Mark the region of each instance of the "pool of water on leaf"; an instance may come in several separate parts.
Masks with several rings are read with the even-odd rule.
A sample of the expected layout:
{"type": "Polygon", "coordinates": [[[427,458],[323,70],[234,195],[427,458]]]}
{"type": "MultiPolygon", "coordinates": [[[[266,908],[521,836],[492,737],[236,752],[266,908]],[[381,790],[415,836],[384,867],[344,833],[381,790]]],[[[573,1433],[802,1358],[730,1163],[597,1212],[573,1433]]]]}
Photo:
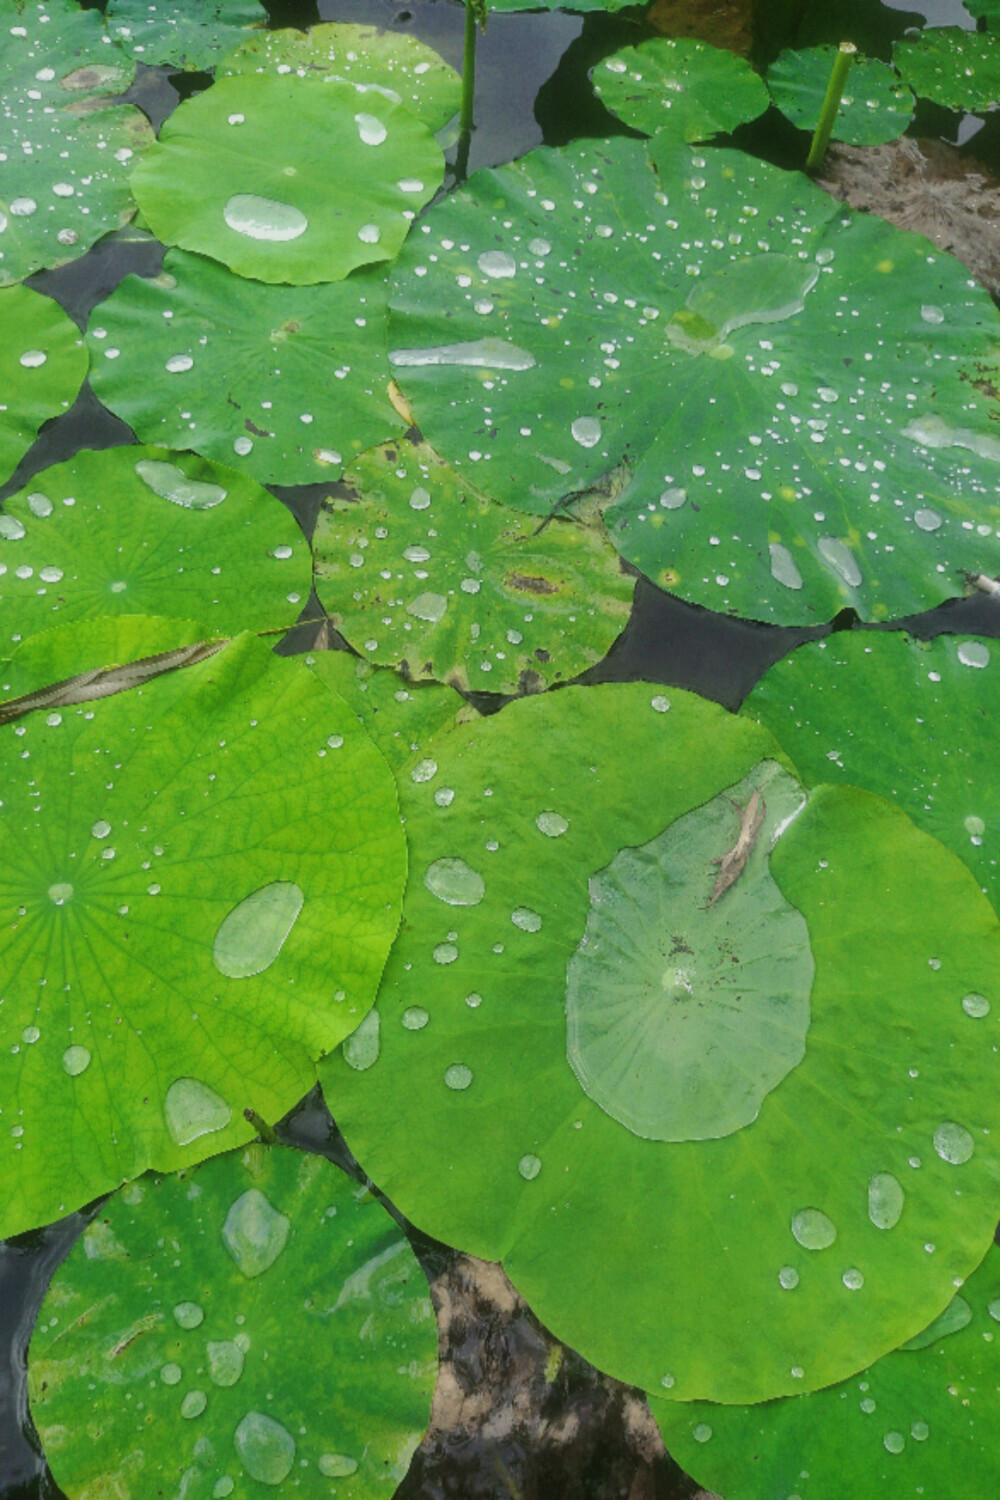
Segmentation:
{"type": "MultiPolygon", "coordinates": [[[[480,1496],[551,1500],[683,1500],[701,1493],[669,1458],[658,1456],[642,1421],[639,1397],[601,1376],[572,1351],[563,1351],[553,1372],[555,1345],[501,1276],[414,1233],[414,1243],[430,1278],[439,1280],[450,1308],[444,1343],[458,1396],[485,1396],[492,1436],[460,1420],[449,1428],[445,1409],[398,1492],[401,1500],[480,1496]]],[[[602,56],[649,34],[639,9],[616,15],[553,12],[493,15],[478,47],[476,120],[468,171],[513,160],[535,146],[624,131],[593,96],[586,72],[602,56]]],[[[736,709],[765,669],[801,642],[856,623],[850,610],[820,628],[777,628],[719,615],[684,603],[639,578],[629,625],[603,661],[579,679],[584,682],[647,680],[689,689],[736,709]]],[[[24,1361],[33,1321],[49,1280],[92,1214],[86,1210],[0,1246],[0,1500],[57,1500],[61,1494],[39,1456],[27,1412],[24,1361]]],[[[454,0],[264,0],[272,25],[306,27],[319,19],[359,22],[415,33],[460,69],[464,11],[454,0]]],[[[121,237],[98,242],[88,254],[59,271],[38,273],[28,284],[56,298],[80,325],[126,274],[157,274],[164,247],[121,237]]],[[[130,429],[99,405],[87,385],[71,410],[46,426],[0,496],[18,491],[34,473],[79,451],[134,442],[130,429]]],[[[913,131],[962,145],[1000,175],[1000,111],[984,123],[922,106],[913,131]]],[[[364,1177],[316,1091],[278,1128],[282,1140],[323,1153],[357,1176],[364,1177]]],[[[891,625],[925,636],[959,631],[1000,637],[1000,610],[980,594],[891,625]]],[[[128,98],[145,110],[157,128],[179,101],[211,83],[209,76],[141,66],[128,98]]],[[[898,35],[922,15],[933,25],[975,25],[959,0],[887,0],[886,23],[898,35]]],[[[771,111],[740,143],[784,166],[797,166],[801,139],[771,111]]],[[[310,534],[325,488],[272,488],[310,534]]],[[[279,650],[296,653],[315,645],[314,625],[290,631],[279,650]]],[[[504,700],[478,694],[477,707],[493,712],[504,700]]],[[[312,620],[322,612],[313,595],[301,617],[312,620]]]]}

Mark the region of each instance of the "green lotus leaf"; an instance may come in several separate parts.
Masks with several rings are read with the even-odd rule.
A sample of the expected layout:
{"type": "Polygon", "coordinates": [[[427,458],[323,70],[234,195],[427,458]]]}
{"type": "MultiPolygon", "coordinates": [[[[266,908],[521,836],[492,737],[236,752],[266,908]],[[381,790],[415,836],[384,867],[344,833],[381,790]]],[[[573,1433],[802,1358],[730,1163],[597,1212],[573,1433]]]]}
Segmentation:
{"type": "Polygon", "coordinates": [[[887,1494],[941,1496],[954,1494],[957,1474],[964,1494],[992,1494],[1000,1477],[1000,1466],[992,1436],[995,1408],[991,1398],[1000,1376],[995,1327],[1000,1315],[1000,1249],[992,1247],[955,1299],[947,1323],[927,1329],[928,1340],[889,1354],[851,1380],[811,1394],[751,1407],[723,1407],[696,1402],[689,1405],[655,1400],[650,1403],[670,1451],[691,1475],[732,1500],[771,1500],[775,1496],[812,1500],[846,1493],[858,1500],[882,1500],[887,1494]]]}
{"type": "Polygon", "coordinates": [[[5,147],[0,164],[0,286],[20,281],[39,268],[59,266],[82,255],[102,234],[126,222],[136,212],[127,181],[134,159],[153,139],[152,129],[143,112],[131,105],[108,106],[108,99],[129,87],[135,66],[117,46],[109,46],[102,15],[65,0],[32,0],[23,6],[4,0],[0,10],[4,41],[0,54],[0,85],[6,122],[5,147]]]}
{"type": "MultiPolygon", "coordinates": [[[[833,138],[854,145],[876,145],[895,139],[905,131],[914,116],[914,97],[893,68],[878,59],[856,56],[852,64],[833,128],[833,138]]],[[[804,130],[815,132],[837,52],[834,45],[784,51],[768,70],[767,85],[773,102],[792,123],[804,130]]]]}
{"type": "Polygon", "coordinates": [[[989,27],[1000,21],[1000,0],[965,0],[965,7],[973,17],[986,19],[989,27]]]}
{"type": "Polygon", "coordinates": [[[72,459],[34,475],[26,488],[6,500],[0,518],[0,604],[13,642],[60,622],[111,613],[172,615],[201,622],[206,634],[229,635],[248,627],[259,629],[292,624],[309,592],[309,549],[288,510],[248,477],[199,458],[154,447],[127,446],[79,453],[72,459]]]}
{"type": "Polygon", "coordinates": [[[313,1059],[342,1040],[369,1009],[397,922],[405,859],[391,774],[349,707],[305,668],[245,635],[200,664],[165,674],[137,689],[57,712],[38,711],[0,727],[3,805],[0,809],[0,919],[4,927],[3,1130],[8,1150],[0,1236],[50,1221],[147,1169],[172,1170],[247,1139],[244,1107],[275,1120],[309,1089],[315,1076],[313,1059]]]}
{"type": "Polygon", "coordinates": [[[488,0],[488,10],[503,13],[526,11],[549,11],[558,9],[582,13],[597,11],[615,12],[626,7],[633,0],[571,0],[571,4],[563,0],[488,0]]]}
{"type": "Polygon", "coordinates": [[[93,362],[92,384],[97,396],[144,440],[193,450],[251,475],[257,482],[293,485],[339,478],[343,463],[404,425],[387,396],[386,279],[380,267],[361,271],[341,281],[306,288],[275,286],[248,280],[203,257],[176,250],[166,256],[163,273],[153,278],[128,276],[93,314],[87,336],[93,362]]]}
{"type": "Polygon", "coordinates": [[[763,113],[770,103],[766,86],[745,58],[698,40],[657,38],[624,49],[599,62],[592,75],[596,93],[609,110],[631,126],[651,135],[666,127],[688,142],[702,141],[730,131],[763,113]]]}
{"type": "Polygon", "coordinates": [[[293,71],[300,76],[352,84],[357,94],[370,93],[404,105],[434,132],[446,124],[461,107],[461,78],[437,53],[414,36],[381,31],[377,27],[333,22],[315,25],[306,32],[290,29],[271,30],[245,41],[228,54],[220,64],[217,76],[248,73],[293,71]]]}
{"type": "Polygon", "coordinates": [[[193,1500],[273,1494],[333,1494],[358,1500],[392,1495],[426,1427],[437,1368],[437,1331],[426,1280],[406,1239],[378,1201],[327,1160],[279,1146],[253,1145],[172,1177],[145,1176],[105,1203],[52,1280],[28,1352],[31,1413],[55,1479],[67,1496],[183,1494],[193,1500]]]}
{"type": "Polygon", "coordinates": [[[313,539],[316,589],[327,613],[352,646],[374,662],[398,667],[414,680],[431,677],[464,691],[534,692],[573,676],[600,660],[627,623],[634,586],[600,525],[591,528],[557,519],[540,533],[536,522],[489,500],[453,471],[426,445],[402,441],[363,454],[347,474],[348,493],[323,500],[313,539]]]}
{"type": "Polygon", "coordinates": [[[163,126],[158,141],[133,173],[132,188],[149,227],[166,243],[213,257],[241,275],[262,281],[301,284],[339,280],[356,267],[394,258],[415,214],[442,184],[443,156],[431,133],[408,110],[378,94],[360,104],[351,84],[253,74],[219,79],[211,88],[182,103],[163,126]],[[294,133],[286,128],[289,118],[297,122],[294,133]]]}
{"type": "Polygon", "coordinates": [[[248,30],[267,24],[267,11],[254,0],[173,0],[169,7],[146,0],[109,0],[106,14],[110,33],[117,39],[127,54],[148,65],[169,65],[185,70],[204,70],[216,65],[222,52],[233,47],[248,30]]]}
{"type": "Polygon", "coordinates": [[[995,757],[995,728],[1000,712],[1000,654],[996,641],[948,635],[926,643],[892,632],[845,632],[800,648],[768,670],[745,702],[743,712],[769,728],[786,747],[809,784],[836,779],[886,796],[963,860],[1000,911],[997,841],[1000,836],[1000,786],[984,770],[995,757]]]}
{"type": "Polygon", "coordinates": [[[936,27],[923,31],[917,38],[898,41],[893,48],[893,63],[916,95],[948,108],[966,111],[980,111],[992,109],[1000,98],[1000,39],[994,34],[973,32],[957,27],[936,27]]]}
{"type": "Polygon", "coordinates": [[[365,660],[345,651],[329,650],[310,655],[305,660],[318,677],[349,703],[394,771],[398,769],[436,735],[454,726],[456,722],[467,723],[478,718],[477,711],[454,690],[441,684],[405,682],[397,673],[373,667],[365,660]]]}
{"type": "Polygon", "coordinates": [[[199,643],[205,638],[204,628],[195,622],[155,617],[122,615],[95,617],[83,623],[72,622],[44,630],[22,642],[8,659],[0,659],[0,695],[7,699],[17,698],[78,676],[121,666],[199,643]]]}
{"type": "Polygon", "coordinates": [[[0,325],[5,330],[0,352],[0,390],[4,391],[0,411],[0,483],[7,479],[27,450],[44,422],[70,407],[87,372],[87,358],[79,331],[55,301],[22,286],[0,290],[0,325]]]}
{"type": "Polygon", "coordinates": [[[424,436],[459,473],[502,502],[538,515],[572,506],[572,495],[601,488],[624,464],[632,478],[604,512],[611,537],[624,556],[656,583],[702,605],[779,623],[825,620],[845,605],[873,618],[926,609],[950,593],[957,569],[1000,572],[1000,539],[965,531],[968,522],[999,528],[1000,408],[973,383],[994,357],[1000,326],[996,309],[959,262],[873,216],[853,215],[804,178],[724,149],[691,152],[660,133],[652,144],[660,182],[645,168],[642,143],[624,139],[537,151],[497,171],[483,171],[431,210],[400,256],[390,294],[390,356],[424,436]]]}
{"type": "Polygon", "coordinates": [[[472,1253],[503,1260],[509,1275],[553,1334],[620,1379],[677,1397],[749,1402],[822,1386],[858,1370],[921,1329],[944,1307],[992,1241],[998,1198],[994,1035],[998,1014],[972,1020],[960,1005],[963,994],[995,995],[1000,925],[967,868],[886,801],[854,788],[819,787],[806,800],[770,736],[700,699],[639,684],[576,689],[526,699],[424,747],[399,778],[411,863],[403,919],[365,1039],[320,1064],[327,1101],[357,1156],[416,1225],[472,1253]]]}

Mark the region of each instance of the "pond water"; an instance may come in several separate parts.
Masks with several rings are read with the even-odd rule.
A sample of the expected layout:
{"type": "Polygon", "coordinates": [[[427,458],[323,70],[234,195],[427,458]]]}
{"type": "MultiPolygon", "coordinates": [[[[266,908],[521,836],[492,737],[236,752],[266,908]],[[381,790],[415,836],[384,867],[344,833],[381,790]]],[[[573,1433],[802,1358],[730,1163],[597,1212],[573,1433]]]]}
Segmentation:
{"type": "MultiPolygon", "coordinates": [[[[593,95],[586,72],[600,57],[647,34],[640,14],[579,16],[558,12],[493,16],[478,49],[476,127],[467,171],[511,161],[537,145],[624,132],[593,95]]],[[[571,1441],[529,1451],[515,1430],[490,1440],[462,1434],[417,1457],[401,1492],[411,1499],[441,1495],[628,1495],[635,1466],[625,1432],[627,1413],[621,1401],[583,1361],[570,1354],[544,1419],[555,1428],[570,1413],[575,1424],[571,1441]]],[[[781,629],[733,619],[686,604],[640,579],[629,625],[607,656],[583,681],[648,680],[691,689],[735,709],[766,668],[800,642],[855,623],[849,610],[826,627],[781,629]]],[[[0,1247],[0,1500],[40,1500],[60,1494],[31,1443],[22,1365],[33,1320],[51,1274],[87,1221],[84,1212],[0,1247]]],[[[268,7],[272,24],[304,27],[317,20],[357,21],[412,32],[460,68],[464,9],[452,0],[274,0],[268,7]]],[[[474,1290],[468,1293],[469,1321],[451,1327],[452,1355],[473,1382],[499,1382],[521,1363],[544,1362],[550,1346],[524,1310],[502,1310],[474,1290]]],[[[164,249],[155,243],[101,242],[86,256],[57,272],[41,273],[28,283],[55,297],[82,326],[91,310],[127,273],[156,274],[164,249]]],[[[0,496],[20,489],[31,474],[86,447],[105,447],[134,441],[128,428],[103,409],[86,387],[71,412],[47,426],[0,496]]],[[[984,121],[922,106],[912,133],[939,136],[1000,169],[1000,116],[984,121]]],[[[208,85],[210,78],[142,67],[129,95],[158,125],[179,100],[208,85]]],[[[995,601],[980,596],[952,602],[906,624],[919,635],[959,630],[1000,636],[995,601]]],[[[358,1170],[320,1102],[308,1100],[286,1125],[284,1139],[327,1154],[350,1170],[358,1170]]],[[[975,26],[960,0],[887,0],[881,28],[896,35],[922,16],[932,25],[975,26]]],[[[667,1459],[648,1466],[643,1497],[678,1500],[696,1490],[667,1459]]],[[[788,166],[789,131],[772,112],[746,134],[754,149],[788,166]]],[[[308,530],[314,522],[323,487],[275,490],[308,530]]],[[[429,1274],[466,1275],[445,1248],[420,1244],[429,1274]]],[[[312,627],[303,627],[283,642],[282,650],[303,650],[313,642],[312,627]]],[[[320,612],[312,598],[302,618],[320,612]]],[[[499,707],[481,694],[480,708],[499,707]]]]}

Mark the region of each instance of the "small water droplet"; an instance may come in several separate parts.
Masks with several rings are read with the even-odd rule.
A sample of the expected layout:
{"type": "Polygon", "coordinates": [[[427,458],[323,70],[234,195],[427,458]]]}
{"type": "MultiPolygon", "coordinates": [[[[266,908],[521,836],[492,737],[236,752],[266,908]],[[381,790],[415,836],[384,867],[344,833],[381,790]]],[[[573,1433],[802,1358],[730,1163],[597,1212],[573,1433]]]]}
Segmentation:
{"type": "Polygon", "coordinates": [[[672,1389],[676,1383],[676,1378],[670,1373],[662,1375],[660,1382],[661,1386],[665,1389],[672,1389]]]}
{"type": "Polygon", "coordinates": [[[434,800],[436,804],[441,807],[445,807],[450,806],[454,799],[455,795],[454,789],[447,787],[440,787],[434,794],[434,800]]]}
{"type": "Polygon", "coordinates": [[[202,1307],[195,1302],[185,1301],[177,1304],[173,1310],[175,1319],[179,1326],[186,1330],[191,1330],[199,1326],[205,1317],[202,1307]]]}
{"type": "Polygon", "coordinates": [[[378,225],[371,223],[366,223],[358,230],[358,238],[362,243],[371,244],[375,244],[379,242],[381,238],[381,231],[378,225]]]}
{"type": "Polygon", "coordinates": [[[969,1131],[956,1122],[944,1122],[935,1131],[933,1142],[935,1151],[942,1160],[955,1165],[963,1164],[971,1158],[974,1152],[974,1141],[969,1131]]]}
{"type": "Polygon", "coordinates": [[[887,1451],[893,1454],[899,1454],[905,1449],[905,1439],[901,1433],[893,1430],[886,1433],[883,1438],[883,1444],[887,1451]]]}
{"type": "Polygon", "coordinates": [[[422,180],[415,178],[404,178],[397,181],[396,186],[400,192],[411,194],[424,192],[424,184],[422,180]]]}
{"type": "Polygon", "coordinates": [[[347,1456],[339,1454],[326,1453],[321,1455],[317,1465],[321,1474],[325,1477],[332,1478],[348,1477],[356,1472],[358,1468],[357,1461],[347,1456]]]}
{"type": "Polygon", "coordinates": [[[922,1442],[928,1438],[929,1434],[929,1427],[927,1423],[919,1420],[913,1423],[911,1427],[911,1436],[915,1441],[922,1442]]]}
{"type": "Polygon", "coordinates": [[[403,1027],[411,1031],[422,1030],[429,1022],[429,1013],[421,1007],[413,1006],[404,1010],[401,1018],[403,1027]]]}
{"type": "Polygon", "coordinates": [[[980,994],[971,993],[964,996],[961,1003],[964,1013],[972,1018],[984,1018],[990,1011],[990,1001],[980,994]]]}
{"type": "Polygon", "coordinates": [[[253,449],[253,443],[252,439],[242,434],[233,441],[233,449],[238,456],[244,457],[249,455],[253,449]]]}
{"type": "Polygon", "coordinates": [[[388,132],[386,127],[379,118],[369,113],[361,112],[354,116],[360,138],[363,144],[374,146],[380,145],[386,140],[388,132]]]}
{"type": "Polygon", "coordinates": [[[25,526],[13,516],[0,513],[0,538],[7,540],[21,540],[25,535],[25,526]]]}
{"type": "Polygon", "coordinates": [[[184,354],[180,354],[169,357],[165,363],[165,368],[168,373],[181,373],[189,370],[194,366],[194,361],[191,356],[184,354]]]}
{"type": "Polygon", "coordinates": [[[791,1222],[791,1232],[799,1244],[810,1250],[821,1250],[827,1248],[834,1243],[837,1234],[836,1227],[826,1214],[816,1208],[807,1208],[796,1213],[791,1222]]]}
{"type": "Polygon", "coordinates": [[[516,262],[510,254],[502,251],[487,251],[478,256],[477,264],[481,272],[488,277],[495,279],[508,279],[514,277],[516,273],[516,262]]]}
{"type": "Polygon", "coordinates": [[[207,1396],[201,1389],[193,1389],[187,1393],[183,1399],[180,1410],[181,1416],[186,1419],[192,1419],[201,1415],[207,1407],[207,1396]]]}
{"type": "Polygon", "coordinates": [[[418,762],[411,772],[411,779],[416,783],[424,783],[430,781],[437,774],[438,766],[434,759],[426,758],[418,762]]]}
{"type": "Polygon", "coordinates": [[[290,1229],[290,1220],[277,1210],[260,1189],[250,1188],[231,1205],[221,1234],[227,1249],[238,1268],[250,1280],[262,1274],[276,1261],[284,1249],[290,1229]]]}
{"type": "Polygon", "coordinates": [[[165,1385],[172,1386],[178,1384],[182,1378],[183,1373],[181,1367],[177,1364],[172,1362],[163,1365],[160,1371],[160,1379],[165,1385]]]}
{"type": "Polygon", "coordinates": [[[557,812],[541,812],[536,819],[536,826],[546,837],[555,838],[561,836],[569,829],[569,821],[557,812]]]}
{"type": "Polygon", "coordinates": [[[444,1080],[448,1088],[457,1091],[463,1091],[469,1087],[473,1078],[472,1072],[465,1064],[455,1063],[448,1067],[444,1075],[444,1080]]]}
{"type": "Polygon", "coordinates": [[[22,1040],[29,1045],[37,1042],[41,1035],[40,1029],[35,1025],[29,1025],[22,1030],[22,1040]]]}
{"type": "Polygon", "coordinates": [[[104,820],[99,820],[93,824],[91,831],[93,837],[99,840],[108,837],[111,831],[111,824],[104,820]]]}
{"type": "Polygon", "coordinates": [[[856,1268],[852,1268],[847,1269],[843,1274],[842,1279],[844,1285],[848,1290],[855,1291],[861,1289],[864,1284],[864,1277],[862,1272],[856,1268]]]}
{"type": "Polygon", "coordinates": [[[416,597],[412,602],[407,605],[407,613],[418,619],[435,624],[443,618],[448,608],[448,601],[446,596],[433,592],[425,592],[416,597]]]}
{"type": "Polygon", "coordinates": [[[236,1341],[209,1341],[206,1347],[209,1364],[209,1375],[213,1383],[221,1387],[228,1387],[236,1384],[242,1376],[245,1356],[242,1347],[236,1341]]]}
{"type": "Polygon", "coordinates": [[[284,242],[295,240],[308,229],[307,216],[294,205],[253,194],[236,194],[228,200],[223,210],[224,223],[232,230],[254,240],[284,242]]]}
{"type": "Polygon", "coordinates": [[[218,1480],[213,1488],[212,1493],[213,1500],[225,1500],[233,1491],[235,1487],[235,1482],[230,1475],[223,1475],[218,1480]]]}
{"type": "Polygon", "coordinates": [[[670,710],[670,701],[665,695],[655,695],[651,700],[651,707],[657,712],[664,713],[670,710]]]}
{"type": "Polygon", "coordinates": [[[237,1427],[234,1436],[236,1452],[244,1468],[251,1478],[270,1485],[280,1485],[292,1470],[296,1449],[294,1438],[281,1424],[265,1414],[252,1411],[245,1415],[237,1427]]]}
{"type": "Polygon", "coordinates": [[[540,1173],[542,1164],[540,1158],[536,1155],[527,1152],[518,1162],[518,1173],[527,1181],[534,1180],[540,1173]]]}
{"type": "Polygon", "coordinates": [[[62,1059],[62,1065],[67,1074],[73,1077],[79,1076],[89,1067],[91,1060],[91,1053],[86,1047],[79,1045],[71,1045],[64,1053],[62,1059]]]}
{"type": "Polygon", "coordinates": [[[778,1275],[779,1283],[783,1289],[790,1290],[798,1286],[800,1279],[799,1273],[795,1267],[787,1265],[780,1268],[778,1275]]]}
{"type": "Polygon", "coordinates": [[[207,510],[221,503],[226,497],[227,491],[217,484],[191,480],[174,464],[152,460],[141,460],[135,464],[135,472],[155,494],[185,508],[207,510]]]}
{"type": "Polygon", "coordinates": [[[50,899],[58,906],[62,905],[73,896],[74,888],[69,882],[57,882],[50,886],[47,893],[50,899]]]}
{"type": "Polygon", "coordinates": [[[914,521],[918,528],[927,532],[933,532],[939,529],[943,523],[943,519],[939,513],[929,508],[918,508],[914,514],[914,521]]]}
{"type": "Polygon", "coordinates": [[[542,927],[542,917],[532,909],[525,907],[518,907],[511,912],[511,922],[522,931],[534,933],[542,927]]]}
{"type": "Polygon", "coordinates": [[[213,961],[219,972],[231,978],[249,977],[262,973],[274,963],[296,922],[304,904],[303,892],[296,883],[279,881],[263,886],[246,897],[228,914],[218,928],[213,945],[213,961]]]}
{"type": "Polygon", "coordinates": [[[708,1424],[700,1423],[693,1428],[692,1435],[693,1439],[699,1443],[705,1443],[709,1441],[713,1434],[712,1428],[708,1424]]]}
{"type": "Polygon", "coordinates": [[[440,901],[453,906],[471,907],[479,905],[485,894],[485,885],[481,876],[460,858],[446,857],[434,861],[425,872],[424,884],[440,901]]]}
{"type": "Polygon", "coordinates": [[[457,947],[452,942],[444,942],[436,946],[433,951],[433,958],[435,962],[442,965],[446,965],[456,961],[459,955],[457,947]]]}
{"type": "Polygon", "coordinates": [[[164,1101],[164,1112],[170,1136],[178,1146],[184,1146],[205,1135],[225,1129],[233,1118],[231,1108],[216,1092],[199,1080],[189,1077],[180,1077],[169,1086],[164,1101]]]}
{"type": "Polygon", "coordinates": [[[898,1223],[903,1211],[905,1199],[903,1188],[895,1177],[889,1173],[881,1173],[871,1176],[868,1187],[868,1216],[873,1225],[880,1229],[891,1229],[898,1223]]]}
{"type": "Polygon", "coordinates": [[[354,1071],[365,1071],[377,1062],[380,1052],[380,1013],[373,1007],[352,1034],[344,1041],[342,1049],[344,1060],[354,1071]]]}
{"type": "Polygon", "coordinates": [[[465,1004],[471,1008],[478,1008],[482,1003],[482,996],[477,992],[472,992],[466,996],[465,1004]]]}
{"type": "Polygon", "coordinates": [[[28,350],[21,355],[19,361],[22,366],[26,368],[38,368],[45,364],[47,360],[47,356],[45,352],[40,350],[28,350]]]}
{"type": "Polygon", "coordinates": [[[601,426],[599,420],[589,417],[578,417],[571,423],[571,433],[575,441],[585,448],[594,447],[601,439],[601,426]]]}
{"type": "Polygon", "coordinates": [[[926,304],[921,306],[921,316],[924,321],[930,324],[942,324],[945,320],[945,315],[941,308],[934,305],[926,304]]]}
{"type": "Polygon", "coordinates": [[[663,491],[659,498],[660,507],[670,510],[676,510],[684,506],[687,500],[686,490],[682,488],[672,487],[663,491]]]}

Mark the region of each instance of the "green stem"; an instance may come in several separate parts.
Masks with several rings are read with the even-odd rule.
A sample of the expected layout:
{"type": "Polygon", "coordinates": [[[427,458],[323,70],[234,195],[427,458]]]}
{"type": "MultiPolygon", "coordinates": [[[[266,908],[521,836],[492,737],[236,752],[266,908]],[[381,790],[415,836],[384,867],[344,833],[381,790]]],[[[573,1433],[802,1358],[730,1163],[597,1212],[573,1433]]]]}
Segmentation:
{"type": "Polygon", "coordinates": [[[851,64],[857,49],[851,42],[842,42],[839,47],[806,163],[806,171],[816,172],[823,164],[851,64]]]}
{"type": "Polygon", "coordinates": [[[272,1127],[250,1107],[244,1109],[244,1117],[256,1130],[261,1141],[265,1144],[275,1144],[277,1140],[276,1134],[272,1127]]]}
{"type": "Polygon", "coordinates": [[[462,79],[462,99],[460,119],[460,132],[464,135],[470,133],[474,127],[474,103],[476,52],[476,10],[472,0],[466,0],[462,79]]]}

